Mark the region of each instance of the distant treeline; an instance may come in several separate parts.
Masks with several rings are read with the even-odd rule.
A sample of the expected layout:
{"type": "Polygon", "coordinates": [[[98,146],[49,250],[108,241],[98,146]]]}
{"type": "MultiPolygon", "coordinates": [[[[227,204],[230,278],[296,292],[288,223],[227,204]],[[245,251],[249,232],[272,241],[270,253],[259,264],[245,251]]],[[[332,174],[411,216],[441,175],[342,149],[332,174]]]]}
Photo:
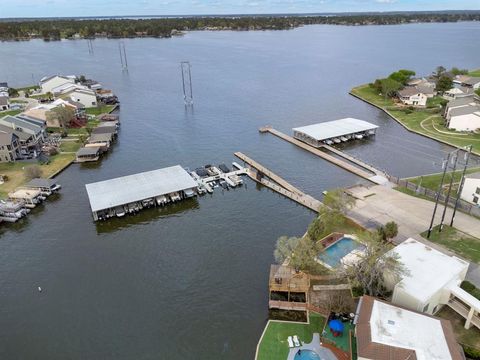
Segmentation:
{"type": "Polygon", "coordinates": [[[104,20],[94,19],[83,20],[77,19],[48,19],[0,21],[0,40],[26,40],[34,38],[39,38],[47,40],[57,40],[61,39],[107,37],[112,38],[135,37],[170,37],[183,31],[196,30],[283,30],[312,24],[351,25],[388,25],[414,23],[439,22],[480,21],[480,12],[474,11],[457,12],[407,13],[341,15],[327,16],[323,15],[315,16],[260,16],[216,17],[163,18],[149,19],[108,19],[104,20]]]}

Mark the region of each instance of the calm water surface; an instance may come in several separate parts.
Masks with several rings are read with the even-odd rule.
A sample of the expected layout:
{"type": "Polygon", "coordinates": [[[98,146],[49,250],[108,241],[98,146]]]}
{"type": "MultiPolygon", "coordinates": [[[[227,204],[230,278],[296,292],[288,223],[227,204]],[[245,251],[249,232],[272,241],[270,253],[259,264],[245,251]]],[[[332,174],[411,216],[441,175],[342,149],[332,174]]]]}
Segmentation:
{"type": "Polygon", "coordinates": [[[478,43],[479,23],[367,27],[309,26],[290,31],[267,32],[195,32],[180,38],[125,40],[130,71],[121,72],[117,40],[94,40],[94,55],[90,55],[85,41],[0,43],[0,78],[17,87],[49,74],[84,74],[115,90],[122,102],[120,139],[112,151],[98,166],[72,166],[57,178],[63,186],[61,195],[35,211],[22,223],[2,228],[0,235],[0,359],[251,359],[267,317],[267,277],[276,238],[282,235],[301,235],[312,218],[313,213],[249,181],[244,188],[210,195],[161,210],[145,211],[139,215],[96,225],[92,220],[84,184],[91,182],[177,164],[192,168],[205,164],[235,161],[233,151],[244,152],[318,198],[325,189],[356,184],[362,180],[272,136],[257,133],[260,126],[268,123],[289,134],[292,127],[350,116],[376,123],[380,128],[374,140],[346,145],[345,150],[395,175],[408,176],[437,171],[440,159],[448,147],[408,132],[379,111],[346,94],[350,88],[401,68],[412,68],[425,75],[438,65],[479,68],[480,50],[478,43]],[[183,60],[191,61],[195,103],[194,109],[186,110],[183,105],[179,64],[183,60]],[[455,52],[447,44],[455,44],[455,52]]]}

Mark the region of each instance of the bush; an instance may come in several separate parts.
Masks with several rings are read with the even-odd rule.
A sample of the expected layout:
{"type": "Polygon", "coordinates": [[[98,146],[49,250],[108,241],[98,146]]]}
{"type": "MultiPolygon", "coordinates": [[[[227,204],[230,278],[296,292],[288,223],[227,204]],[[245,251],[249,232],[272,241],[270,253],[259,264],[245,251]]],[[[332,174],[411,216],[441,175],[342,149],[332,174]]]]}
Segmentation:
{"type": "Polygon", "coordinates": [[[462,345],[463,349],[467,358],[475,360],[480,360],[480,350],[466,345],[462,345]]]}
{"type": "Polygon", "coordinates": [[[36,178],[38,178],[42,176],[42,169],[37,165],[33,165],[28,167],[25,169],[25,177],[29,180],[36,178]]]}
{"type": "Polygon", "coordinates": [[[475,285],[468,281],[463,281],[461,285],[461,288],[469,293],[473,296],[480,300],[480,289],[475,286],[475,285]]]}

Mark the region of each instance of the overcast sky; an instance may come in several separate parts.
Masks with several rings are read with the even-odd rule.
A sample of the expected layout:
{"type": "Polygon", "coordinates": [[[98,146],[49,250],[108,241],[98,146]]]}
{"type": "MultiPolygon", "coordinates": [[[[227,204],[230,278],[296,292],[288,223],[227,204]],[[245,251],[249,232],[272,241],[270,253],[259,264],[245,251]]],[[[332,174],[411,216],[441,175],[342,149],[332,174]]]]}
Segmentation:
{"type": "Polygon", "coordinates": [[[137,0],[0,0],[0,18],[9,17],[43,17],[66,16],[103,16],[126,15],[168,15],[203,14],[294,13],[333,12],[368,11],[425,10],[466,9],[480,10],[480,0],[137,0]]]}

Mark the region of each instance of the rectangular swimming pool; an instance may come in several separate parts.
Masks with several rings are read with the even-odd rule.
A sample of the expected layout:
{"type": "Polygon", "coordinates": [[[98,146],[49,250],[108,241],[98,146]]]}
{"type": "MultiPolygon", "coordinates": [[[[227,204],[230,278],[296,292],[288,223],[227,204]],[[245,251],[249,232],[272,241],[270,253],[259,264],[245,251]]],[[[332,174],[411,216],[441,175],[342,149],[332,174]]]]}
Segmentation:
{"type": "Polygon", "coordinates": [[[318,260],[332,267],[335,267],[339,265],[342,258],[353,251],[359,249],[359,250],[364,249],[364,245],[363,245],[349,237],[343,237],[333,244],[327,248],[317,256],[318,260]]]}

